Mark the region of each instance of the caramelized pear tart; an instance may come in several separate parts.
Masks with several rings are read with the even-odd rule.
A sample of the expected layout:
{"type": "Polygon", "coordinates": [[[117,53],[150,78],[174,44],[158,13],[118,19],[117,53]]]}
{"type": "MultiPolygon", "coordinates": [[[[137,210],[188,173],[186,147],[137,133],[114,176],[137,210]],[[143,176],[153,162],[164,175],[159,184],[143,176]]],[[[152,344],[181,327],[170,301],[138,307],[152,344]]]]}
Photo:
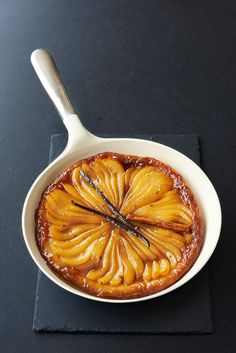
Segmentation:
{"type": "Polygon", "coordinates": [[[45,190],[36,211],[36,240],[40,251],[48,265],[58,276],[82,291],[104,298],[125,299],[145,296],[162,290],[170,286],[183,276],[193,264],[199,253],[203,242],[202,222],[198,205],[191,191],[181,176],[169,166],[153,158],[132,156],[106,152],[77,162],[55,179],[45,190]]]}

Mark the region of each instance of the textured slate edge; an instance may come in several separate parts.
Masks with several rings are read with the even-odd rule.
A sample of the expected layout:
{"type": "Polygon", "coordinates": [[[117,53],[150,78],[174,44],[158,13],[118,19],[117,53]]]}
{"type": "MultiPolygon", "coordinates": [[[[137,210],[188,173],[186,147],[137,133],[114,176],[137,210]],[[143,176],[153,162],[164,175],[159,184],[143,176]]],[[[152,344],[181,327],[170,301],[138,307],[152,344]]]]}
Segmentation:
{"type": "MultiPolygon", "coordinates": [[[[200,160],[201,156],[200,149],[200,143],[198,135],[194,134],[190,134],[186,135],[182,134],[174,135],[166,135],[161,135],[155,134],[151,135],[141,134],[137,135],[137,134],[99,134],[100,137],[109,138],[130,138],[143,139],[161,143],[162,144],[162,139],[165,141],[169,139],[170,141],[173,136],[178,137],[180,137],[178,138],[184,137],[185,139],[189,137],[191,140],[195,139],[196,141],[196,146],[198,146],[198,160],[194,161],[200,166],[200,160]]],[[[59,146],[55,143],[53,143],[59,139],[57,138],[63,139],[64,143],[64,146],[66,146],[67,140],[67,134],[52,134],[51,136],[51,140],[49,154],[49,162],[47,163],[50,163],[58,156],[61,154],[64,148],[65,147],[61,148],[62,144],[60,140],[60,146],[59,146]]],[[[165,143],[163,143],[165,145],[171,148],[173,147],[169,146],[165,143]]],[[[179,152],[184,153],[184,151],[179,150],[179,152]]]]}
{"type": "MultiPolygon", "coordinates": [[[[211,300],[210,284],[208,283],[209,305],[209,318],[203,325],[201,329],[195,330],[188,329],[174,330],[174,332],[172,328],[169,332],[166,328],[163,332],[159,329],[147,330],[137,330],[128,329],[130,330],[120,329],[110,329],[106,328],[98,329],[85,329],[82,327],[69,328],[67,327],[60,327],[56,329],[54,327],[50,327],[50,325],[45,329],[40,329],[35,326],[35,322],[37,310],[37,306],[39,297],[38,294],[38,290],[39,280],[42,275],[44,276],[41,271],[38,271],[37,288],[36,290],[35,307],[33,323],[33,331],[36,333],[56,333],[61,334],[59,333],[74,334],[78,333],[80,334],[84,333],[93,334],[97,334],[101,333],[108,334],[114,334],[137,335],[135,334],[144,335],[187,335],[185,336],[192,335],[205,335],[213,334],[214,330],[211,300]]],[[[209,282],[209,268],[208,266],[207,271],[208,282],[209,282]]],[[[55,286],[57,284],[51,283],[55,286]]]]}
{"type": "MultiPolygon", "coordinates": [[[[211,299],[210,282],[209,285],[209,305],[210,319],[204,324],[202,329],[204,332],[197,331],[193,330],[178,330],[173,331],[149,330],[148,331],[142,330],[143,331],[137,330],[133,331],[130,329],[127,331],[123,329],[121,330],[107,329],[96,329],[88,330],[81,328],[70,329],[70,328],[63,327],[55,329],[52,327],[48,326],[47,329],[39,329],[35,326],[35,322],[37,313],[38,303],[39,295],[38,297],[39,284],[39,280],[42,274],[39,269],[37,277],[37,281],[35,303],[34,313],[33,320],[33,331],[37,333],[83,333],[95,334],[99,333],[110,334],[129,334],[136,335],[134,334],[151,335],[159,334],[166,335],[200,335],[211,334],[214,332],[211,299]]],[[[157,142],[155,137],[159,137],[163,136],[164,139],[169,138],[174,135],[159,135],[155,134],[151,135],[139,134],[138,136],[134,134],[128,134],[124,135],[116,134],[102,134],[101,137],[107,137],[120,138],[118,137],[133,138],[144,139],[157,142]]],[[[55,148],[55,144],[52,143],[53,139],[58,139],[59,136],[63,137],[66,147],[67,140],[67,136],[64,134],[51,134],[51,140],[49,154],[49,164],[64,150],[60,148],[55,148]]],[[[200,141],[198,136],[194,134],[190,135],[179,134],[175,136],[182,136],[186,138],[188,136],[197,140],[196,144],[198,147],[198,154],[199,158],[196,162],[200,167],[201,163],[200,141]]],[[[209,270],[208,272],[208,282],[209,280],[209,270]]]]}

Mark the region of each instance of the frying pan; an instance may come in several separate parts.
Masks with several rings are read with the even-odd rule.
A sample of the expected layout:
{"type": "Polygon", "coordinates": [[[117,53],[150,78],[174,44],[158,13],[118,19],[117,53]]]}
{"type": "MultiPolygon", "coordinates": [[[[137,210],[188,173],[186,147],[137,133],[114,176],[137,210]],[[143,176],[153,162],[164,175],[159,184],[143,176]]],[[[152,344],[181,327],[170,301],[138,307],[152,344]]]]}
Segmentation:
{"type": "Polygon", "coordinates": [[[216,192],[211,182],[202,170],[190,159],[176,150],[161,144],[141,139],[121,138],[101,138],[92,134],[84,128],[68,96],[59,73],[52,57],[48,52],[42,49],[36,49],[31,56],[31,62],[41,82],[58,111],[68,132],[68,141],[63,153],[47,167],[37,178],[31,187],[26,197],[23,208],[22,219],[22,226],[24,239],[29,252],[40,270],[50,279],[55,283],[66,290],[80,296],[99,301],[114,303],[122,303],[142,301],[163,295],[181,286],[195,276],[202,268],[206,263],[212,254],[215,248],[219,238],[221,226],[221,209],[219,200],[216,192]],[[189,271],[178,281],[166,289],[154,294],[139,298],[122,300],[108,299],[93,296],[85,293],[65,282],[61,279],[48,267],[40,253],[36,244],[35,237],[35,212],[41,197],[42,192],[55,178],[72,164],[81,159],[106,151],[134,155],[153,157],[160,160],[174,168],[177,172],[181,174],[193,192],[199,204],[203,216],[204,226],[204,241],[202,249],[196,261],[189,271]]]}

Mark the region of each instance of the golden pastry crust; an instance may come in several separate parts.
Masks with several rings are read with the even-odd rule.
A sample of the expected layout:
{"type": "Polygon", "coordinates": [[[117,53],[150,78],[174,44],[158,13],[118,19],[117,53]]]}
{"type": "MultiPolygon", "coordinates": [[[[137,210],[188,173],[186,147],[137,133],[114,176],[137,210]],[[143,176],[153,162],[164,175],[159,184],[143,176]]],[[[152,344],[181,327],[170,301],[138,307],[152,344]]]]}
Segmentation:
{"type": "Polygon", "coordinates": [[[203,240],[202,222],[198,205],[191,191],[181,176],[169,166],[153,158],[123,155],[109,152],[105,152],[75,163],[51,183],[43,193],[35,215],[36,227],[36,241],[42,255],[50,268],[66,281],[81,290],[90,294],[106,298],[123,299],[146,296],[164,289],[176,282],[190,269],[200,252],[203,240]],[[76,206],[76,203],[94,209],[116,219],[107,204],[96,191],[81,177],[80,168],[92,180],[95,185],[119,211],[150,243],[150,248],[141,239],[114,225],[101,216],[76,206]]]}

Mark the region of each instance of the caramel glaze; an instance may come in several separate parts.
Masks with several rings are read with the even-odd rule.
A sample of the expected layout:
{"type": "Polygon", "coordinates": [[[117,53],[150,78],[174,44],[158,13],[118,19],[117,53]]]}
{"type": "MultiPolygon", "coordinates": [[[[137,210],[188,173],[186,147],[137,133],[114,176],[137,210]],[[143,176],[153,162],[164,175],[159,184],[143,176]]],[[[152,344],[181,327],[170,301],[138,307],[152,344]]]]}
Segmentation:
{"type": "Polygon", "coordinates": [[[72,165],[60,175],[47,187],[43,193],[38,207],[35,213],[36,233],[35,231],[37,245],[48,266],[61,278],[62,278],[70,285],[84,292],[100,297],[118,299],[136,298],[146,296],[160,291],[168,287],[173,284],[178,280],[191,268],[199,254],[203,243],[203,227],[201,214],[197,203],[193,194],[190,189],[186,184],[182,176],[169,166],[160,161],[153,158],[125,155],[109,152],[104,152],[82,160],[72,165]],[[51,260],[51,256],[44,247],[45,243],[48,239],[48,223],[45,217],[45,198],[53,189],[63,189],[62,184],[66,182],[70,183],[73,170],[84,162],[89,163],[98,158],[109,158],[107,157],[119,160],[125,170],[132,166],[137,167],[150,166],[154,166],[173,180],[173,189],[179,189],[182,200],[188,206],[192,213],[193,217],[193,222],[190,231],[192,236],[192,240],[186,247],[183,253],[183,256],[176,268],[172,269],[168,275],[149,282],[143,280],[139,280],[129,285],[122,284],[122,286],[109,288],[111,286],[105,285],[97,285],[96,291],[93,283],[82,276],[78,276],[78,270],[74,267],[60,266],[51,260]]]}

